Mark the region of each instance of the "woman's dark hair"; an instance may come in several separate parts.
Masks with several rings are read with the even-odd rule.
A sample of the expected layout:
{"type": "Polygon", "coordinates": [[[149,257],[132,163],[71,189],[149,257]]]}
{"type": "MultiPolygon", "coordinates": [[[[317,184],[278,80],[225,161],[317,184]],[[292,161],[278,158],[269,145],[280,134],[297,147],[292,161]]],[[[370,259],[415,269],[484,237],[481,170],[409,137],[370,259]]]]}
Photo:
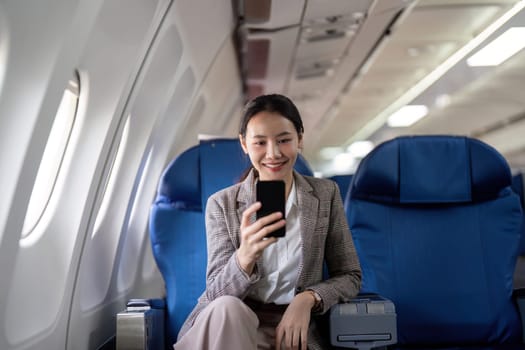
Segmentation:
{"type": "Polygon", "coordinates": [[[239,133],[243,138],[246,136],[247,126],[252,117],[260,112],[264,111],[274,113],[278,113],[292,122],[298,134],[302,135],[304,131],[302,119],[298,110],[294,103],[287,97],[279,94],[270,94],[268,95],[261,95],[248,102],[244,109],[239,129],[239,133]]]}
{"type": "MultiPolygon", "coordinates": [[[[269,94],[267,95],[261,95],[256,97],[246,104],[243,113],[239,129],[239,133],[244,139],[246,136],[247,126],[252,117],[263,111],[274,113],[278,113],[292,122],[299,136],[303,135],[304,129],[302,119],[298,110],[294,103],[286,96],[278,94],[269,94]]],[[[251,164],[241,175],[239,181],[243,181],[247,176],[253,167],[251,164]]]]}

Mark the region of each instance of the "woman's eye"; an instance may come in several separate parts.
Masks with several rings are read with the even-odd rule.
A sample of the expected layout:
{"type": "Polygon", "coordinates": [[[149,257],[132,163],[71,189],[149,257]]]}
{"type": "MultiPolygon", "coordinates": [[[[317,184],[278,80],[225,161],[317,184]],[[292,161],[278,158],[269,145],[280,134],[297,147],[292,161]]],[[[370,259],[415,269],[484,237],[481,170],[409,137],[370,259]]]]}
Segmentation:
{"type": "Polygon", "coordinates": [[[278,143],[287,143],[291,141],[291,139],[281,139],[283,140],[279,140],[278,143]]]}

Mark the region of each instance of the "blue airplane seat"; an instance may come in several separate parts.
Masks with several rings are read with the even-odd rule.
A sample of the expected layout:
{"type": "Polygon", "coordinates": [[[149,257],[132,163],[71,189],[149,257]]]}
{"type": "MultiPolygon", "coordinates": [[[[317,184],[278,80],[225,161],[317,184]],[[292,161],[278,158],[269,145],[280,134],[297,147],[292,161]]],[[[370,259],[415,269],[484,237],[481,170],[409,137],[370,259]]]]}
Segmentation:
{"type": "Polygon", "coordinates": [[[363,291],[377,293],[393,301],[397,314],[398,343],[402,347],[435,346],[450,347],[508,343],[521,344],[522,337],[520,318],[513,296],[513,273],[517,257],[517,243],[520,237],[522,211],[518,197],[511,189],[511,174],[505,159],[493,148],[482,142],[471,138],[455,136],[412,136],[398,138],[385,142],[377,147],[361,161],[349,189],[346,213],[363,269],[363,291]]]}
{"type": "MultiPolygon", "coordinates": [[[[201,195],[202,202],[205,206],[208,197],[219,190],[238,182],[243,174],[248,170],[251,164],[248,156],[243,151],[237,138],[233,139],[226,138],[222,139],[216,139],[201,141],[199,147],[200,157],[201,195]]],[[[313,176],[313,172],[304,157],[299,154],[295,164],[294,169],[301,174],[306,175],[313,176]]]]}
{"type": "Polygon", "coordinates": [[[149,226],[150,236],[154,258],[165,282],[167,317],[165,326],[167,330],[166,339],[169,344],[173,344],[180,329],[187,316],[191,311],[205,287],[205,281],[202,277],[206,272],[206,241],[204,219],[201,198],[201,187],[199,173],[199,146],[194,146],[183,153],[169,164],[162,175],[158,188],[157,197],[151,208],[149,226]]]}
{"type": "Polygon", "coordinates": [[[524,186],[523,181],[524,183],[523,173],[519,172],[512,176],[512,183],[511,185],[513,190],[519,195],[522,200],[521,202],[523,207],[524,204],[525,206],[524,191],[524,186]]]}
{"type": "Polygon", "coordinates": [[[312,169],[308,163],[301,154],[299,154],[296,161],[294,168],[297,172],[303,175],[314,176],[314,173],[312,169]]]}
{"type": "MultiPolygon", "coordinates": [[[[520,196],[522,207],[523,209],[525,206],[524,183],[524,180],[523,173],[519,173],[515,174],[512,178],[512,187],[515,192],[520,196]]],[[[519,254],[523,256],[525,256],[525,217],[524,220],[523,228],[522,232],[521,241],[519,247],[519,254]]]]}
{"type": "Polygon", "coordinates": [[[334,175],[328,178],[336,182],[339,188],[342,198],[342,199],[344,203],[346,192],[347,194],[348,190],[353,175],[351,174],[346,174],[342,175],[334,175]]]}
{"type": "MultiPolygon", "coordinates": [[[[249,158],[243,152],[238,139],[215,139],[203,141],[182,153],[167,166],[161,177],[157,191],[157,196],[151,208],[149,227],[154,258],[164,279],[166,290],[167,324],[167,344],[173,344],[184,321],[195,305],[198,298],[205,289],[205,281],[207,260],[205,223],[204,214],[206,202],[209,196],[219,190],[238,182],[242,174],[250,165],[249,158]]],[[[299,172],[309,176],[313,174],[304,158],[299,156],[295,168],[299,172]]]]}
{"type": "Polygon", "coordinates": [[[238,182],[242,174],[248,169],[251,164],[249,158],[243,151],[240,145],[239,139],[213,139],[200,142],[200,158],[201,180],[202,185],[201,198],[205,207],[208,197],[219,190],[238,182]]]}

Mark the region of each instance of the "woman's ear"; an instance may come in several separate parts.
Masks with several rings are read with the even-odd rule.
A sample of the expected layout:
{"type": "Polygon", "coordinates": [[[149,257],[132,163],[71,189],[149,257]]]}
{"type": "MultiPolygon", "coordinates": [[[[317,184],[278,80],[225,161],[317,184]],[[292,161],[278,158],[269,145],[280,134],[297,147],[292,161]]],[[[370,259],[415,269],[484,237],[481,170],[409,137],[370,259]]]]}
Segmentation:
{"type": "Polygon", "coordinates": [[[303,149],[303,135],[302,133],[298,135],[298,148],[301,152],[303,149]]]}
{"type": "Polygon", "coordinates": [[[245,154],[248,154],[248,150],[246,145],[246,141],[244,137],[240,134],[239,135],[239,140],[242,148],[245,154]]]}

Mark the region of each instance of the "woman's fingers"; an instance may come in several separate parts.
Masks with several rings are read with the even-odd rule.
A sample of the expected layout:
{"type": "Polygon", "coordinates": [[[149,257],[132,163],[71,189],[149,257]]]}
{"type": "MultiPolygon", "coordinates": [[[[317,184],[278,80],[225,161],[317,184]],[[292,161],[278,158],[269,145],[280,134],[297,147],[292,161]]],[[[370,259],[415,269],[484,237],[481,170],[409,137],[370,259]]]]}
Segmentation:
{"type": "Polygon", "coordinates": [[[251,220],[256,211],[260,209],[261,205],[260,202],[256,202],[248,207],[242,214],[241,221],[241,242],[238,253],[238,257],[241,265],[245,271],[250,271],[256,261],[267,247],[277,241],[277,237],[266,237],[274,231],[286,225],[286,223],[279,211],[258,219],[252,223],[251,220]]]}
{"type": "MultiPolygon", "coordinates": [[[[262,240],[266,238],[277,238],[275,237],[268,237],[268,235],[280,228],[285,226],[287,222],[283,219],[276,221],[274,220],[269,222],[271,223],[264,225],[262,225],[262,226],[257,232],[255,236],[257,240],[262,240]]],[[[262,220],[268,217],[273,215],[274,214],[270,214],[270,215],[266,217],[261,219],[262,220]]]]}
{"type": "Polygon", "coordinates": [[[256,202],[251,205],[243,212],[241,220],[241,230],[244,235],[258,234],[253,240],[260,240],[267,236],[270,233],[282,227],[286,224],[284,220],[278,220],[282,218],[282,213],[278,212],[272,213],[268,215],[258,219],[253,223],[249,222],[252,216],[261,206],[260,202],[256,202]]]}
{"type": "Polygon", "coordinates": [[[250,226],[251,222],[250,221],[251,218],[254,213],[261,208],[261,203],[259,202],[255,202],[255,203],[251,205],[242,213],[241,222],[241,228],[250,226]]]}

